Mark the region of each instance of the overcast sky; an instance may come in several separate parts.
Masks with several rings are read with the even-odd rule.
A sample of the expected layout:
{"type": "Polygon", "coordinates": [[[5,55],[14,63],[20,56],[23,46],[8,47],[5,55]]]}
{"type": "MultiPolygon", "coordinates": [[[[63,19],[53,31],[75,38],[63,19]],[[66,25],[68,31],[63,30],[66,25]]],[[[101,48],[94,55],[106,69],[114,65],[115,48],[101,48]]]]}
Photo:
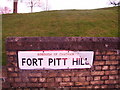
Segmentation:
{"type": "MultiPolygon", "coordinates": [[[[99,8],[110,7],[111,5],[109,4],[109,0],[41,0],[43,4],[43,6],[42,10],[40,7],[34,7],[33,11],[35,12],[39,12],[39,11],[43,10],[43,8],[46,8],[46,1],[48,1],[48,8],[51,10],[56,10],[71,9],[94,9],[99,8]]],[[[21,0],[19,0],[18,7],[18,13],[27,13],[31,11],[30,9],[31,8],[26,5],[26,0],[22,0],[24,1],[22,3],[21,0]]],[[[0,7],[4,7],[6,6],[10,8],[12,11],[13,5],[12,1],[14,0],[0,0],[0,7]]]]}

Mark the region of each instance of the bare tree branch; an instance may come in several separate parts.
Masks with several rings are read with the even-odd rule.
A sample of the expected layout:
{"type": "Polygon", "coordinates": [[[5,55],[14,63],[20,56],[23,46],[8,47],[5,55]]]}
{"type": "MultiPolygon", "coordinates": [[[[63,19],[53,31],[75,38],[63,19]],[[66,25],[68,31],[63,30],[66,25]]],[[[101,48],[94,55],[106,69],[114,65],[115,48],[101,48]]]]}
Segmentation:
{"type": "Polygon", "coordinates": [[[10,8],[5,6],[6,7],[0,7],[0,14],[6,14],[11,12],[11,9],[10,8]]]}
{"type": "Polygon", "coordinates": [[[120,6],[120,0],[109,0],[110,4],[114,5],[115,6],[120,6]]]}
{"type": "Polygon", "coordinates": [[[26,2],[27,6],[31,8],[31,12],[33,12],[33,8],[36,7],[41,7],[41,9],[44,5],[42,1],[40,0],[30,0],[26,2]]]}

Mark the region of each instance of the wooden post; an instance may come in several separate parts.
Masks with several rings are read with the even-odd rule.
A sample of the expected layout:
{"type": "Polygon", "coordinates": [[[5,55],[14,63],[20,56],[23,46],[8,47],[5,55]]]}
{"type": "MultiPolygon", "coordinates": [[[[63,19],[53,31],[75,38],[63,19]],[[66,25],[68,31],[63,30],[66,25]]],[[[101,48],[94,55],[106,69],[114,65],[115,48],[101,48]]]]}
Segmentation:
{"type": "Polygon", "coordinates": [[[13,13],[17,13],[17,8],[18,0],[14,0],[13,5],[13,13]]]}

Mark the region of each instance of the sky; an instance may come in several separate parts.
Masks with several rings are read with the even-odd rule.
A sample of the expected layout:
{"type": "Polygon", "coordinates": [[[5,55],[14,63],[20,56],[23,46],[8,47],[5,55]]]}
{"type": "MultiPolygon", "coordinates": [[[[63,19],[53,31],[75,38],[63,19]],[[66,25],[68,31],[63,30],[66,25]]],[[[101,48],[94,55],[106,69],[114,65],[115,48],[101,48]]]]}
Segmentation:
{"type": "MultiPolygon", "coordinates": [[[[95,9],[100,8],[109,7],[111,6],[109,2],[109,0],[41,0],[42,2],[42,8],[38,7],[34,7],[33,10],[33,12],[37,12],[46,10],[46,5],[47,7],[47,9],[52,10],[57,10],[72,9],[95,9]],[[46,3],[47,2],[49,3],[46,3]]],[[[21,0],[19,0],[18,5],[18,13],[30,13],[31,10],[28,4],[27,5],[27,1],[30,1],[28,0],[23,0],[21,3],[21,0]]],[[[13,3],[12,1],[14,0],[0,0],[0,7],[4,7],[6,6],[10,8],[11,10],[12,13],[13,11],[12,12],[13,7],[13,3]]]]}

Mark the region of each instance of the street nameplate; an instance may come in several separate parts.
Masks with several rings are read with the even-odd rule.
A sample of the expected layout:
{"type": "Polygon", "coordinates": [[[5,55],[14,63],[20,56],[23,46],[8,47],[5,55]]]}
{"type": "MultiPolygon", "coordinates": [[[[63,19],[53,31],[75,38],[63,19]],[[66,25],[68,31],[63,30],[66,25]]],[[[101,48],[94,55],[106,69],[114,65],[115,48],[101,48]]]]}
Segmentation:
{"type": "Polygon", "coordinates": [[[18,51],[18,58],[19,68],[22,69],[72,69],[87,68],[91,68],[91,67],[93,63],[93,58],[94,52],[92,51],[76,51],[60,50],[43,50],[41,51],[18,51]]]}

